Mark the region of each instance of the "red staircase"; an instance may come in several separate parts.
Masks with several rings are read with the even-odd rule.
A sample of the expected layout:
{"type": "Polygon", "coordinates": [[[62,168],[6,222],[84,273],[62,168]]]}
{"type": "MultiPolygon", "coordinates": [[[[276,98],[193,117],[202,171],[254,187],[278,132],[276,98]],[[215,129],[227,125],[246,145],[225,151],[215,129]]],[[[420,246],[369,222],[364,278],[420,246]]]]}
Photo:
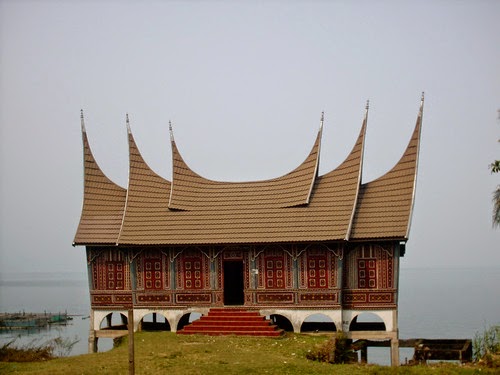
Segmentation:
{"type": "Polygon", "coordinates": [[[199,319],[186,326],[181,330],[176,333],[181,334],[195,334],[218,335],[236,335],[259,336],[266,336],[275,337],[283,335],[284,331],[273,324],[257,311],[250,311],[240,308],[211,308],[206,316],[204,315],[199,319]]]}

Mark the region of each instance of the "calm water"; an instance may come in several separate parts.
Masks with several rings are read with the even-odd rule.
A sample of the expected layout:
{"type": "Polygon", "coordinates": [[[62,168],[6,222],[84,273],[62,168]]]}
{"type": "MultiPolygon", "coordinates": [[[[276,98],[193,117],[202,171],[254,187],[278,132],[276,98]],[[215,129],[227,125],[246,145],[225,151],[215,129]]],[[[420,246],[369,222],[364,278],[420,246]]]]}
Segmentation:
{"type": "MultiPolygon", "coordinates": [[[[400,281],[399,325],[401,338],[473,338],[476,333],[491,325],[500,324],[500,268],[483,268],[435,269],[402,269],[400,281]]],[[[29,335],[23,334],[18,342],[24,343],[34,340],[43,341],[58,336],[80,340],[73,349],[72,355],[87,353],[87,344],[89,320],[85,319],[89,313],[89,298],[86,274],[62,273],[25,273],[21,274],[0,274],[0,312],[67,312],[76,317],[66,326],[53,328],[36,332],[29,335]]],[[[389,364],[388,349],[382,348],[369,348],[369,362],[389,364]]],[[[23,333],[12,331],[0,334],[0,342],[6,342],[23,333]]],[[[109,350],[113,344],[110,339],[102,340],[98,341],[100,351],[109,350]]],[[[401,350],[401,361],[412,356],[412,349],[401,350]]]]}

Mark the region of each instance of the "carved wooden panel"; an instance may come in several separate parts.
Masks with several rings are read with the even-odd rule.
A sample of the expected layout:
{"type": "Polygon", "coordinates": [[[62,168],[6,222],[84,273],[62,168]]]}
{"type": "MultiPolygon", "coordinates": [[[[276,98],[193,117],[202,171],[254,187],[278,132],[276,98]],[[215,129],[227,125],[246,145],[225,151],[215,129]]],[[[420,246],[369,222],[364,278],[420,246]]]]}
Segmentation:
{"type": "Polygon", "coordinates": [[[210,271],[209,260],[202,252],[197,249],[191,249],[183,252],[181,255],[176,258],[177,278],[177,289],[194,290],[210,289],[210,271]]]}
{"type": "Polygon", "coordinates": [[[130,267],[123,252],[119,250],[114,249],[112,250],[101,250],[103,251],[93,250],[91,263],[92,277],[92,282],[93,290],[107,290],[111,291],[120,290],[130,290],[130,267]]]}

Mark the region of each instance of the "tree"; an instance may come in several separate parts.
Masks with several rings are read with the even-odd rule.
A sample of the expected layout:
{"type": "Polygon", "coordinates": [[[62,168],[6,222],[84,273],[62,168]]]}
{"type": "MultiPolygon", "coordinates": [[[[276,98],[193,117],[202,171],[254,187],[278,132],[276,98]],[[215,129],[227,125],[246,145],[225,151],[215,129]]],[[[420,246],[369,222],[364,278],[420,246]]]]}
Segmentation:
{"type": "MultiPolygon", "coordinates": [[[[499,227],[500,225],[500,185],[498,185],[496,189],[493,193],[493,212],[492,217],[493,227],[499,227]]],[[[489,167],[490,167],[491,173],[499,173],[500,171],[500,160],[495,160],[495,161],[491,163],[489,167]]],[[[500,123],[500,110],[498,110],[498,119],[500,123]]]]}
{"type": "Polygon", "coordinates": [[[493,221],[493,226],[496,227],[500,226],[500,186],[498,186],[496,190],[493,193],[493,221]]]}

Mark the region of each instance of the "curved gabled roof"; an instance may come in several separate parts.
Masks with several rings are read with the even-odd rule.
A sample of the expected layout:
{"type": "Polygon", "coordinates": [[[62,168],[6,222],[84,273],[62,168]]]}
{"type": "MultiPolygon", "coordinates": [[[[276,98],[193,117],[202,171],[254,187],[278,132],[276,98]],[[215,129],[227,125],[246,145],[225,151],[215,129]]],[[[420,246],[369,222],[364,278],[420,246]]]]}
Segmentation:
{"type": "Polygon", "coordinates": [[[127,115],[127,125],[129,148],[129,182],[127,195],[126,208],[120,233],[116,240],[117,243],[156,243],[162,236],[161,234],[169,224],[167,215],[168,209],[168,195],[171,183],[153,172],[144,160],[135,142],[129,124],[127,115]]]}
{"type": "Polygon", "coordinates": [[[363,123],[355,145],[345,161],[332,171],[318,178],[318,182],[316,188],[312,206],[317,205],[328,209],[328,214],[323,217],[319,216],[316,220],[320,226],[324,222],[332,221],[328,228],[324,229],[330,233],[331,239],[338,239],[349,240],[352,223],[357,201],[359,188],[361,181],[365,137],[366,133],[368,112],[368,104],[367,104],[363,123]]]}
{"type": "Polygon", "coordinates": [[[410,141],[403,155],[399,161],[389,172],[377,179],[361,186],[358,201],[351,237],[353,239],[370,239],[391,238],[408,239],[415,194],[419,149],[424,99],[422,95],[420,108],[415,127],[410,141]]]}
{"type": "Polygon", "coordinates": [[[210,181],[196,174],[184,162],[172,137],[172,148],[174,169],[173,182],[167,181],[152,171],[141,156],[127,122],[130,158],[129,185],[127,191],[114,184],[101,172],[91,154],[82,120],[85,162],[85,184],[82,217],[75,239],[75,244],[160,245],[217,244],[336,241],[374,239],[407,239],[413,202],[423,104],[423,100],[417,123],[408,147],[402,158],[390,172],[374,181],[361,185],[361,178],[368,107],[356,143],[344,162],[332,171],[322,176],[317,176],[322,127],[306,160],[295,170],[281,177],[264,181],[237,183],[210,181]]]}
{"type": "Polygon", "coordinates": [[[83,112],[82,110],[81,115],[82,138],[83,144],[84,166],[84,194],[82,212],[78,228],[74,240],[74,245],[83,244],[115,244],[121,226],[124,213],[126,194],[127,190],[119,186],[106,177],[96,162],[90,148],[84,124],[83,112]]]}
{"type": "Polygon", "coordinates": [[[173,136],[171,136],[173,164],[173,175],[170,196],[169,208],[173,209],[190,211],[204,209],[218,210],[228,205],[238,205],[239,209],[249,208],[257,206],[279,208],[298,206],[309,203],[312,188],[317,175],[322,129],[321,125],[315,142],[309,154],[303,163],[293,171],[281,177],[269,180],[250,182],[222,182],[209,180],[195,173],[184,161],[178,149],[173,136]]]}
{"type": "MultiPolygon", "coordinates": [[[[256,204],[252,204],[252,196],[247,194],[244,206],[232,197],[220,195],[220,205],[203,205],[187,210],[168,210],[168,195],[170,183],[157,175],[149,168],[141,156],[133,137],[129,129],[130,164],[129,183],[126,209],[120,234],[116,244],[140,245],[157,244],[191,244],[250,243],[329,240],[342,240],[347,237],[359,184],[363,145],[366,125],[365,121],[353,150],[347,158],[338,168],[326,175],[315,180],[309,205],[286,207],[264,203],[261,196],[255,196],[256,204]]],[[[317,139],[313,150],[317,148],[320,139],[317,139]]],[[[246,183],[237,183],[240,187],[246,183]]]]}

